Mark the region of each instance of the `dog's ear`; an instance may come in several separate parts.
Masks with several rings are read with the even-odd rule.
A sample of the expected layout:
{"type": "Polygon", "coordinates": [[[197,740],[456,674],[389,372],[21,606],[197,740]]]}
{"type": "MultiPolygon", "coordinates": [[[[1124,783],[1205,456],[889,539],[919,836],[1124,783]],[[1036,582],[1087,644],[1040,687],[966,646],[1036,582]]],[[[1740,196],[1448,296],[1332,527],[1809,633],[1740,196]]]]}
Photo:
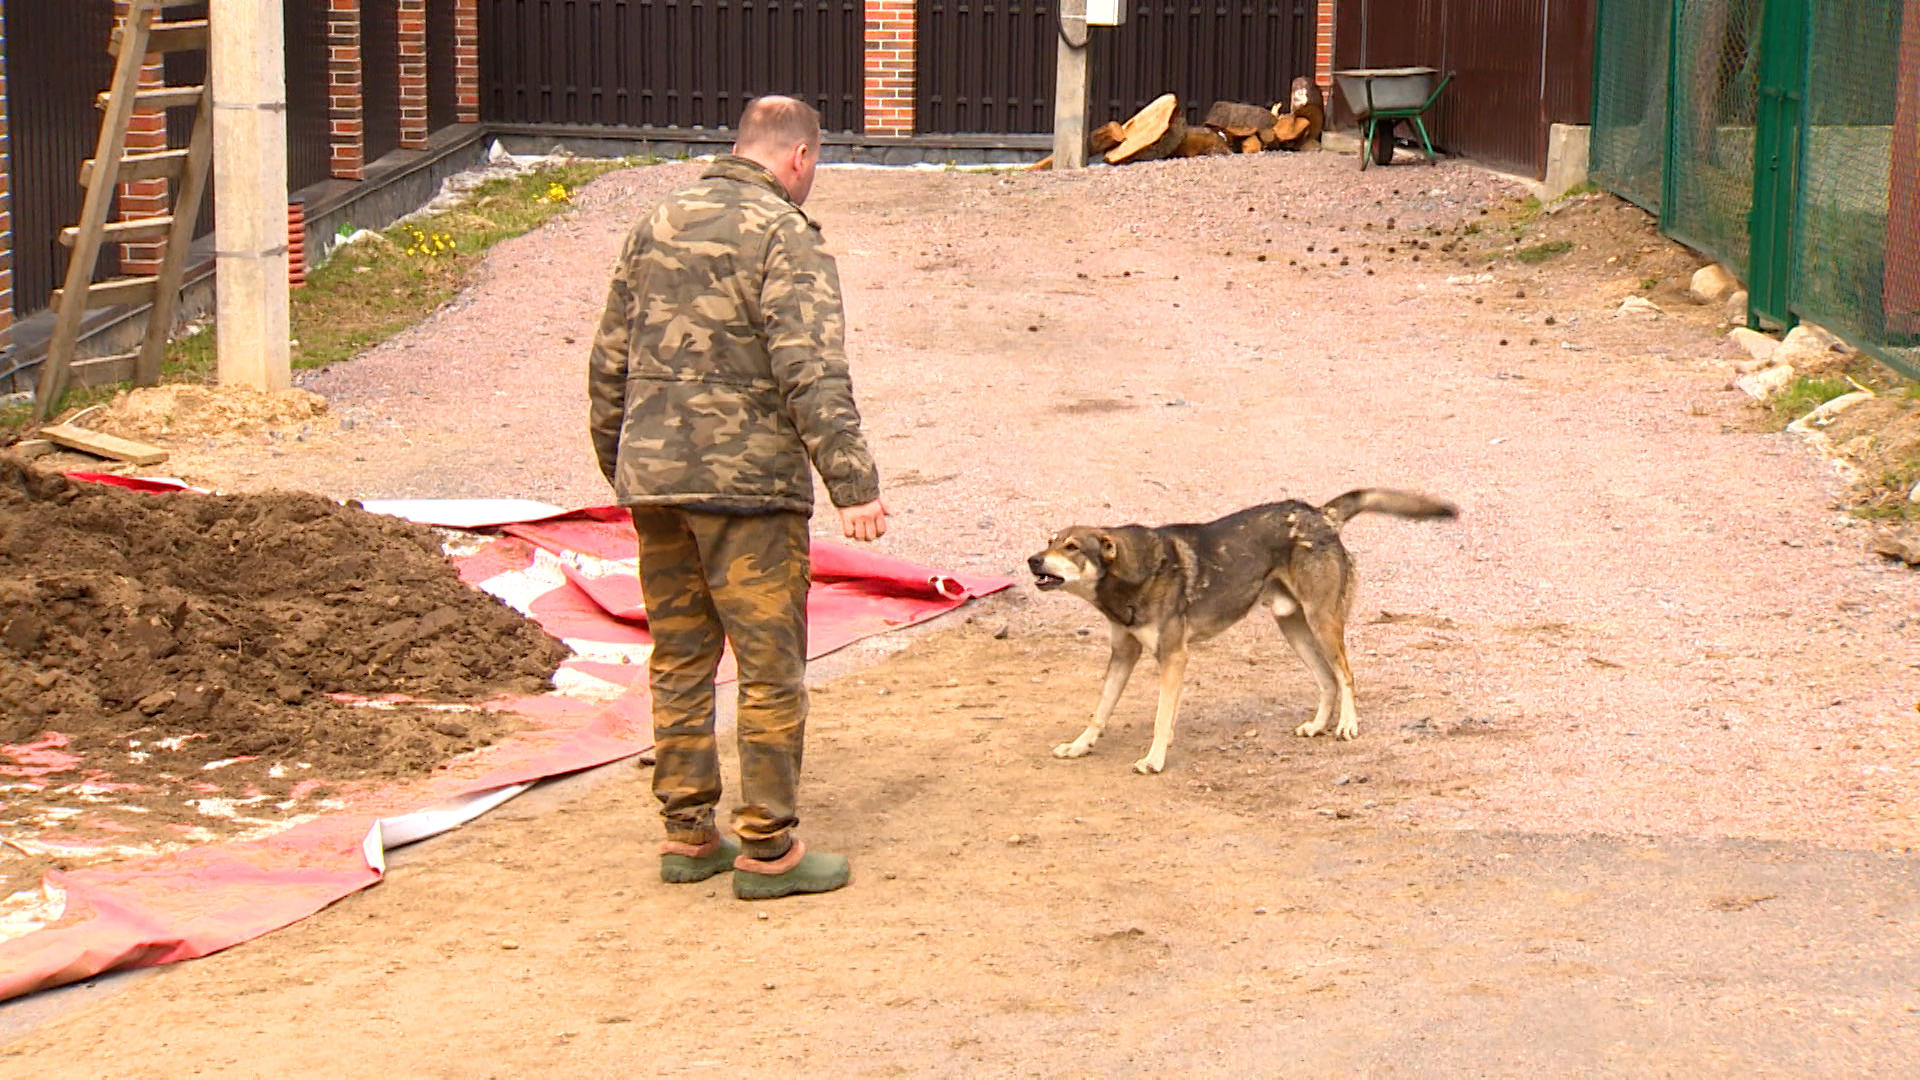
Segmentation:
{"type": "Polygon", "coordinates": [[[1161,559],[1158,546],[1149,530],[1130,526],[1118,529],[1101,531],[1096,536],[1108,575],[1125,583],[1136,585],[1146,582],[1158,568],[1161,559]]]}

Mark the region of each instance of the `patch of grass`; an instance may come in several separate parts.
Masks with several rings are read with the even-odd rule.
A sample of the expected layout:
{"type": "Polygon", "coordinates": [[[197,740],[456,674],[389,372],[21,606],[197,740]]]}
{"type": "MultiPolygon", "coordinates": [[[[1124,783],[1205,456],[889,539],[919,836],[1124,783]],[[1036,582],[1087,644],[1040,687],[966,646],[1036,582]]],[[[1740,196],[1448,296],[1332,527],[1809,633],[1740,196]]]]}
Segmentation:
{"type": "Polygon", "coordinates": [[[1836,376],[1800,376],[1767,401],[1777,423],[1783,428],[1824,403],[1851,391],[1853,387],[1845,378],[1836,376]]]}
{"type": "MultiPolygon", "coordinates": [[[[467,286],[487,250],[499,242],[533,230],[570,208],[574,191],[602,174],[621,168],[652,163],[652,159],[578,160],[513,177],[491,180],[475,189],[466,204],[448,211],[418,217],[379,232],[375,238],[336,248],[325,264],[309,272],[305,286],[293,290],[291,298],[292,366],[297,369],[321,367],[350,358],[421,321],[467,286]]],[[[215,336],[210,329],[180,337],[170,344],[162,376],[168,381],[205,381],[215,368],[215,336]]]]}
{"type": "Polygon", "coordinates": [[[1549,259],[1571,252],[1575,245],[1570,241],[1564,239],[1548,241],[1520,249],[1514,253],[1513,258],[1523,263],[1533,265],[1542,263],[1549,259]]]}
{"type": "Polygon", "coordinates": [[[1657,277],[1648,277],[1640,279],[1640,291],[1651,291],[1658,287],[1662,279],[1657,277]]]}

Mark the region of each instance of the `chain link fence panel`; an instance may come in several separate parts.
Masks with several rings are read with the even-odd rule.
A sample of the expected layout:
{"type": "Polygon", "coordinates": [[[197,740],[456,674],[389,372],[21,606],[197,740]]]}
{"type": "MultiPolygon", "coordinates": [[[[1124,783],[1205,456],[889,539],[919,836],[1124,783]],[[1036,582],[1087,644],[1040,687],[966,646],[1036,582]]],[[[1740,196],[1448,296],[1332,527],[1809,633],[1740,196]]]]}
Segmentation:
{"type": "Polygon", "coordinates": [[[1594,183],[1657,215],[1660,211],[1668,136],[1667,112],[1670,24],[1673,0],[1602,0],[1597,14],[1594,107],[1590,137],[1590,172],[1594,183]]]}
{"type": "Polygon", "coordinates": [[[1801,197],[1799,205],[1791,304],[1796,314],[1832,329],[1912,377],[1920,377],[1920,0],[1820,0],[1809,5],[1808,68],[1801,197]]]}
{"type": "Polygon", "coordinates": [[[1744,280],[1748,277],[1749,219],[1753,198],[1762,0],[1680,0],[1676,10],[1677,30],[1673,37],[1671,150],[1662,209],[1664,229],[1675,238],[1721,261],[1744,280]]]}

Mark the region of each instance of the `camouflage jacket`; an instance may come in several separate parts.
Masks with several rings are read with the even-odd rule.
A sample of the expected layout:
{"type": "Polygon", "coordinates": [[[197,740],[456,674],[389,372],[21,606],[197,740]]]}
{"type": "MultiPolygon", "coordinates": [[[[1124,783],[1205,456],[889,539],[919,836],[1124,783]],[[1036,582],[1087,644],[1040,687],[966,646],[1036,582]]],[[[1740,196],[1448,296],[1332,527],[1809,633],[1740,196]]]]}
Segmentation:
{"type": "Polygon", "coordinates": [[[671,196],[629,232],[589,362],[590,426],[598,461],[622,505],[667,505],[721,511],[812,510],[811,459],[836,506],[868,503],[879,496],[878,473],[863,437],[843,349],[844,325],[836,264],[824,248],[819,228],[789,200],[777,178],[754,162],[726,155],[706,171],[699,183],[671,196]]]}

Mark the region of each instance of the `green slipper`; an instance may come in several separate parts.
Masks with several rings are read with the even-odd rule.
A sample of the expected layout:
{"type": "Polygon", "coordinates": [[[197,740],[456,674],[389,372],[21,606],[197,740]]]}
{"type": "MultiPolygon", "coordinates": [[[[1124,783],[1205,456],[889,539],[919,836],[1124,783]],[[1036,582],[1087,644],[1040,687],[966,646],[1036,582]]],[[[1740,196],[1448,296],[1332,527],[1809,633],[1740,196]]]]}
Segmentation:
{"type": "Polygon", "coordinates": [[[741,852],[740,844],[732,838],[718,836],[704,845],[695,846],[672,842],[663,843],[660,861],[660,877],[663,882],[676,884],[697,883],[733,869],[733,865],[741,852]]]}
{"type": "Polygon", "coordinates": [[[808,852],[801,841],[795,839],[789,851],[777,860],[754,860],[743,855],[734,862],[733,890],[736,898],[744,900],[772,899],[790,895],[829,892],[846,886],[851,878],[848,859],[839,855],[808,852]]]}

